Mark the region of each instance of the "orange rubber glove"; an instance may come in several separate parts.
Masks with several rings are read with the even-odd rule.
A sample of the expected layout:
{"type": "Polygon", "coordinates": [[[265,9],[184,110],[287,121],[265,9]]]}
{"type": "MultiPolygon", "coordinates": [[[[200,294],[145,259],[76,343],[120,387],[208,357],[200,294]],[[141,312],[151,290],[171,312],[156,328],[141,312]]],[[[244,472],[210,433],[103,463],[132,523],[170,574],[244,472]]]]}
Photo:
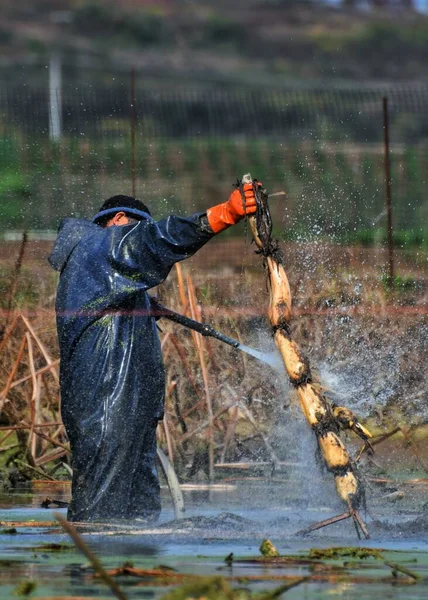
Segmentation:
{"type": "MultiPolygon", "coordinates": [[[[218,233],[231,226],[238,223],[245,215],[253,214],[257,211],[256,201],[253,189],[253,183],[243,185],[243,189],[245,197],[245,207],[240,190],[237,187],[231,194],[227,202],[212,207],[207,210],[207,216],[210,227],[214,233],[218,233]]],[[[261,183],[257,182],[258,187],[262,187],[261,183]]]]}

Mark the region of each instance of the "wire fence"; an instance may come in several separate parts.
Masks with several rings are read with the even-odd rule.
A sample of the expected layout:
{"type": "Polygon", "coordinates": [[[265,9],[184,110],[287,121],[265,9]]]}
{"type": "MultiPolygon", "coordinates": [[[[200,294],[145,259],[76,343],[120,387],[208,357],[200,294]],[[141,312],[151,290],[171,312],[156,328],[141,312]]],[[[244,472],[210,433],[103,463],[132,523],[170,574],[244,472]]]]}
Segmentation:
{"type": "Polygon", "coordinates": [[[61,217],[70,214],[85,216],[92,214],[106,197],[115,193],[130,193],[133,189],[150,204],[156,218],[173,211],[184,214],[205,208],[227,196],[235,179],[249,170],[260,178],[271,191],[287,190],[287,202],[277,202],[275,219],[279,236],[308,236],[320,231],[337,239],[357,235],[367,243],[383,240],[385,183],[383,134],[383,98],[388,97],[391,150],[394,226],[399,243],[411,240],[425,244],[425,225],[428,215],[425,180],[428,163],[428,89],[422,86],[325,89],[189,88],[185,86],[154,90],[137,85],[134,92],[130,87],[42,89],[10,88],[0,92],[0,213],[8,227],[54,229],[61,217]]]}
{"type": "Polygon", "coordinates": [[[333,141],[376,142],[382,139],[382,97],[387,96],[390,104],[391,134],[396,143],[428,141],[428,88],[424,86],[363,88],[353,87],[332,90],[326,89],[293,89],[287,90],[239,88],[212,89],[205,87],[197,90],[174,86],[174,90],[136,88],[134,105],[131,87],[105,88],[94,89],[89,86],[77,89],[69,88],[52,90],[14,87],[0,93],[2,131],[32,135],[49,133],[53,118],[60,118],[62,134],[66,136],[88,136],[114,139],[128,133],[132,110],[135,115],[138,131],[145,139],[168,138],[197,138],[211,136],[238,136],[247,138],[256,135],[302,140],[320,139],[333,141]],[[56,98],[61,108],[57,116],[53,113],[52,93],[56,98]]]}

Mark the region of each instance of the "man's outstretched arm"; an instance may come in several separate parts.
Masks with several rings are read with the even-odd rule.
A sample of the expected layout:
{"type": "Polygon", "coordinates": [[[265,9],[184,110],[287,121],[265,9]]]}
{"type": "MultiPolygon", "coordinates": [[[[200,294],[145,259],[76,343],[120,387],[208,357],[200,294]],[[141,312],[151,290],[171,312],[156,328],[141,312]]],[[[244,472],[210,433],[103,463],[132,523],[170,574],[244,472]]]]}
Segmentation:
{"type": "Polygon", "coordinates": [[[169,216],[157,222],[150,219],[141,221],[122,234],[120,239],[114,246],[112,250],[112,257],[117,266],[148,278],[147,284],[152,287],[162,282],[166,277],[174,264],[191,256],[218,233],[240,221],[247,214],[253,214],[256,210],[256,204],[252,184],[244,185],[245,203],[239,190],[235,189],[230,196],[228,201],[210,208],[204,213],[197,213],[188,217],[169,216]]]}

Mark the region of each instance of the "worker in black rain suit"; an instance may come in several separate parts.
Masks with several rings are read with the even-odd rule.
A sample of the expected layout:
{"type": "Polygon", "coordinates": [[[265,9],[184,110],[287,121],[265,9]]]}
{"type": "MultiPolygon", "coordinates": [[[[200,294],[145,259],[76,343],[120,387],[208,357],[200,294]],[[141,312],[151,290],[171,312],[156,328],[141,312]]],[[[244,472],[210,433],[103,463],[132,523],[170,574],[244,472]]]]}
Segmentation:
{"type": "Polygon", "coordinates": [[[238,188],[233,191],[228,201],[187,218],[170,216],[158,222],[154,221],[145,205],[137,199],[120,195],[108,199],[92,220],[69,218],[62,221],[49,262],[60,274],[56,303],[57,323],[61,362],[60,374],[62,418],[70,441],[73,461],[72,498],[67,517],[70,521],[155,520],[160,514],[160,490],[155,466],[156,450],[156,425],[163,415],[164,391],[164,373],[160,345],[154,316],[150,315],[150,301],[147,290],[163,282],[175,263],[191,256],[217,233],[241,220],[245,214],[255,213],[256,205],[252,185],[245,185],[245,203],[238,188]]]}

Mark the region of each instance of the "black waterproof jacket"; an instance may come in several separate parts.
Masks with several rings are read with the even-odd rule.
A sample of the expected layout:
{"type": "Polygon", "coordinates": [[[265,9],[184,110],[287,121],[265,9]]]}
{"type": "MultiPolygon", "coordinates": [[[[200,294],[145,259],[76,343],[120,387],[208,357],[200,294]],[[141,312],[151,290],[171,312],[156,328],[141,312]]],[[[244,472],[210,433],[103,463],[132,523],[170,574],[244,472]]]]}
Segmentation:
{"type": "Polygon", "coordinates": [[[155,320],[150,314],[150,302],[146,291],[162,282],[174,264],[192,255],[214,236],[203,224],[202,215],[197,214],[187,218],[171,216],[156,223],[148,214],[136,224],[104,228],[84,219],[66,219],[62,222],[49,262],[61,274],[56,299],[57,323],[61,361],[60,373],[62,418],[70,441],[73,458],[72,500],[68,516],[70,520],[83,521],[156,517],[160,510],[159,487],[155,465],[156,448],[155,429],[157,422],[163,415],[164,389],[164,374],[160,345],[155,320]]]}

